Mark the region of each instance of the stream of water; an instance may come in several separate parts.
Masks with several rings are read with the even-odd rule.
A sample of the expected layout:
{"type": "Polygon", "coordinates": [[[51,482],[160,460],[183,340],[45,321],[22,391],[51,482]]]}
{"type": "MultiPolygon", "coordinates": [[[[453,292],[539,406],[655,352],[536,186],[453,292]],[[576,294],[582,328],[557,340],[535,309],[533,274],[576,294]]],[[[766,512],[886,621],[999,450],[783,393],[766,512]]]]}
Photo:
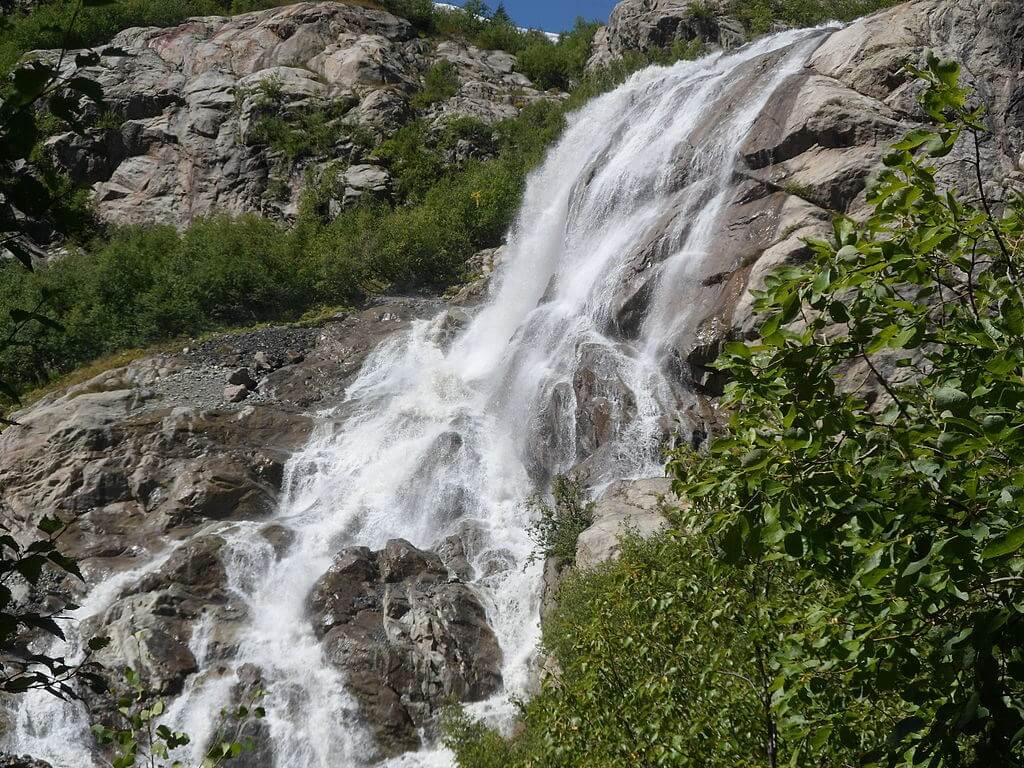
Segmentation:
{"type": "MultiPolygon", "coordinates": [[[[342,546],[357,544],[378,548],[397,536],[428,549],[453,533],[464,535],[488,616],[504,651],[504,690],[471,710],[501,725],[512,716],[509,697],[525,693],[538,640],[539,564],[530,562],[528,498],[543,479],[589,458],[588,479],[596,490],[617,479],[660,475],[664,418],[678,407],[678,390],[667,363],[667,347],[694,319],[687,310],[700,285],[688,276],[711,246],[737,162],[737,150],[774,90],[805,63],[825,32],[805,29],[769,37],[732,53],[642,71],[569,117],[567,130],[528,181],[524,199],[487,300],[452,338],[446,315],[423,321],[373,351],[338,412],[321,414],[310,442],[287,466],[286,489],[274,521],[294,531],[295,539],[281,560],[257,529],[266,521],[224,528],[230,586],[249,611],[235,665],[252,664],[262,670],[276,768],[345,768],[364,765],[372,749],[341,675],[326,662],[304,607],[306,596],[342,546]],[[629,409],[613,399],[614,440],[593,458],[580,454],[574,386],[584,352],[600,360],[599,377],[629,392],[629,409]],[[629,268],[624,257],[655,237],[667,254],[635,339],[609,338],[608,327],[629,268]],[[684,182],[680,180],[679,156],[688,157],[684,182]]],[[[33,693],[18,713],[9,751],[38,755],[58,768],[88,765],[87,729],[74,709],[33,693]]],[[[196,678],[171,705],[166,719],[203,740],[230,693],[232,677],[196,678]]],[[[392,760],[391,766],[451,766],[451,757],[438,747],[392,760]]],[[[103,610],[129,576],[97,586],[78,616],[103,610]]],[[[191,649],[203,667],[210,626],[198,625],[191,649]]]]}

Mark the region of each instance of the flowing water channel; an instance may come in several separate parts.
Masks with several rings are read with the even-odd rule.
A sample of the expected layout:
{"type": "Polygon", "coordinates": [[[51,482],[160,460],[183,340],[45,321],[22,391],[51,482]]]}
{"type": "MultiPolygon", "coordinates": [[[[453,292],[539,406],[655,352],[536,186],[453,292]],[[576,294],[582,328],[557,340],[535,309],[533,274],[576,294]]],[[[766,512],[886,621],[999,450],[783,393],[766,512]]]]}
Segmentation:
{"type": "MultiPolygon", "coordinates": [[[[679,407],[679,388],[667,359],[671,340],[697,320],[687,310],[701,286],[688,276],[709,251],[737,164],[738,148],[775,88],[803,66],[825,33],[824,29],[784,32],[728,54],[644,70],[570,116],[566,132],[528,181],[524,199],[487,299],[454,335],[445,312],[380,345],[368,359],[338,412],[322,413],[308,446],[291,459],[276,522],[292,530],[296,539],[280,560],[258,530],[266,521],[215,528],[227,541],[229,585],[248,609],[247,627],[233,665],[252,664],[262,671],[276,768],[345,768],[364,765],[372,749],[341,674],[327,664],[304,609],[306,596],[342,546],[356,544],[379,548],[396,536],[428,549],[452,533],[466,536],[475,572],[486,575],[474,582],[504,652],[504,690],[472,711],[500,724],[511,716],[510,697],[525,692],[537,643],[540,565],[530,561],[528,498],[546,478],[588,459],[587,477],[596,490],[616,479],[660,475],[665,418],[679,407]],[[614,439],[594,456],[581,455],[574,386],[585,350],[601,380],[617,380],[630,405],[611,397],[614,439]],[[624,257],[654,238],[666,255],[637,330],[629,340],[609,337],[609,323],[629,267],[624,257]]],[[[76,708],[35,693],[24,700],[7,750],[39,756],[59,768],[89,765],[88,728],[76,708]]],[[[196,675],[170,707],[166,719],[202,741],[231,692],[233,677],[196,675]]],[[[78,612],[80,619],[103,610],[140,571],[97,585],[78,612]]],[[[450,756],[438,747],[392,760],[392,766],[450,766],[450,756]]],[[[203,668],[210,629],[207,621],[193,631],[192,651],[203,668]]],[[[163,560],[155,559],[140,570],[155,570],[163,560]]]]}

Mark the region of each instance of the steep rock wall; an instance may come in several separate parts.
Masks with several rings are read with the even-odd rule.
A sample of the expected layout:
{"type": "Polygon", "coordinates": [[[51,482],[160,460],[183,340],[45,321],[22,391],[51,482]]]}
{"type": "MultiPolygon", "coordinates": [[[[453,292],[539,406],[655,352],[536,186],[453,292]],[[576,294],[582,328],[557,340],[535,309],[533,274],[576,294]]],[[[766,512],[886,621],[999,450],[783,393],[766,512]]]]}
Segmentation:
{"type": "MultiPolygon", "coordinates": [[[[121,31],[110,44],[126,55],[108,56],[84,74],[101,83],[114,127],[94,127],[85,137],[69,133],[50,138],[47,150],[77,183],[91,186],[98,215],[116,224],[164,223],[182,226],[213,211],[256,212],[281,219],[294,216],[307,179],[358,166],[360,179],[341,178],[337,192],[340,203],[366,192],[386,192],[386,173],[368,158],[373,148],[416,115],[409,102],[431,67],[445,61],[453,65],[459,88],[453,95],[421,110],[419,115],[434,123],[462,115],[490,123],[516,115],[521,107],[538,99],[556,97],[539,92],[525,76],[515,71],[516,57],[501,51],[486,51],[455,41],[432,42],[418,37],[410,23],[382,10],[336,2],[308,2],[230,17],[195,18],[172,28],[138,28],[121,31]],[[286,113],[325,108],[337,126],[337,140],[294,163],[258,137],[259,119],[269,110],[286,113]]],[[[55,59],[55,51],[34,54],[55,59]]]]}

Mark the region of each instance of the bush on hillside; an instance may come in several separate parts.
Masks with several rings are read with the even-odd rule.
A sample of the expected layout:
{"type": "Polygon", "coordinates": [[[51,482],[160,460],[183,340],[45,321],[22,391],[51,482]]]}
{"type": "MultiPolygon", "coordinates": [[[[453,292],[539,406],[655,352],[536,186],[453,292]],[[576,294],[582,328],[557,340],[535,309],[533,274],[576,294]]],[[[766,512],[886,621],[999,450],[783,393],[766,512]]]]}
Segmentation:
{"type": "MultiPolygon", "coordinates": [[[[625,537],[620,559],[587,573],[570,575],[559,591],[557,608],[544,625],[544,647],[557,664],[558,672],[546,679],[539,694],[523,706],[517,734],[509,740],[458,713],[446,719],[446,744],[455,752],[460,768],[583,768],[615,768],[635,765],[704,768],[750,768],[788,764],[795,751],[779,741],[765,707],[772,697],[774,678],[768,659],[777,648],[786,614],[815,603],[815,593],[799,594],[787,587],[780,569],[767,565],[742,570],[720,567],[717,544],[707,537],[674,533],[646,541],[625,537]]],[[[800,765],[851,764],[859,743],[869,743],[871,734],[860,734],[854,743],[828,751],[829,756],[849,762],[818,762],[825,749],[803,752],[800,765]]],[[[847,707],[851,699],[841,687],[830,686],[828,705],[833,708],[847,707]]],[[[821,713],[806,710],[802,714],[813,720],[821,713]]]]}
{"type": "Polygon", "coordinates": [[[411,104],[414,109],[422,110],[437,102],[443,101],[456,94],[460,86],[455,66],[451,61],[441,60],[431,66],[424,75],[424,81],[423,88],[412,97],[411,104]]]}
{"type": "Polygon", "coordinates": [[[544,89],[556,88],[568,90],[583,77],[585,65],[590,56],[593,37],[600,25],[595,22],[588,22],[581,18],[577,18],[573,29],[563,34],[557,43],[553,43],[545,37],[533,40],[518,52],[518,69],[528,77],[537,86],[544,89]]]}
{"type": "Polygon", "coordinates": [[[344,140],[367,148],[373,145],[373,136],[365,129],[343,118],[357,102],[353,97],[330,99],[311,99],[305,104],[290,108],[285,104],[280,79],[268,77],[252,90],[242,90],[235,96],[238,107],[248,98],[253,97],[254,120],[247,139],[251,144],[264,145],[282,154],[291,165],[304,157],[330,155],[344,140]]]}
{"type": "Polygon", "coordinates": [[[818,611],[803,610],[793,619],[776,659],[781,733],[792,743],[820,742],[866,726],[856,714],[837,709],[815,722],[797,716],[819,698],[818,680],[830,679],[865,698],[888,696],[905,714],[862,759],[865,764],[912,766],[1010,766],[1024,763],[1024,409],[1024,200],[1011,198],[1002,212],[987,196],[978,165],[973,189],[943,190],[936,183],[937,168],[962,140],[968,142],[966,168],[980,161],[984,114],[958,85],[959,66],[929,57],[921,105],[935,125],[913,131],[884,158],[885,169],[867,193],[874,212],[863,224],[839,218],[831,242],[811,241],[812,261],[776,272],[755,299],[764,321],[756,342],[729,344],[716,365],[732,379],[723,401],[733,412],[729,436],[715,442],[706,455],[679,454],[673,462],[679,492],[692,498],[698,514],[722,540],[728,561],[739,564],[769,559],[792,569],[797,585],[826,582],[829,596],[818,611]],[[850,366],[862,366],[880,393],[873,403],[843,381],[850,366]]]}
{"type": "Polygon", "coordinates": [[[588,500],[585,490],[579,482],[567,476],[558,475],[552,483],[552,504],[540,498],[533,500],[536,516],[529,532],[536,546],[532,557],[539,559],[553,558],[568,564],[574,563],[578,538],[593,522],[593,502],[588,500]]]}

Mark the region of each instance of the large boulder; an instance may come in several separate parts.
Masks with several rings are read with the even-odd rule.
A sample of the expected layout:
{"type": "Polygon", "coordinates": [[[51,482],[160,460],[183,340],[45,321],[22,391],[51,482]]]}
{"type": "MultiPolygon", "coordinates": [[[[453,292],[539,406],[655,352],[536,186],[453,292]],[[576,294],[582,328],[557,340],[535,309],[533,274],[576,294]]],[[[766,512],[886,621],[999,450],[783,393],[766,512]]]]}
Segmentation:
{"type": "MultiPolygon", "coordinates": [[[[130,666],[140,674],[151,692],[168,695],[180,692],[188,676],[198,671],[193,639],[198,620],[206,614],[213,634],[206,651],[212,658],[226,658],[235,640],[234,633],[245,613],[228,589],[225,570],[221,558],[224,541],[220,536],[206,535],[191,539],[176,549],[160,567],[125,587],[106,609],[83,622],[80,630],[84,638],[105,636],[110,644],[93,656],[93,661],[108,670],[111,686],[116,690],[123,666],[130,666]]],[[[95,719],[107,719],[110,714],[106,710],[110,703],[107,697],[91,697],[95,719]]]]}
{"type": "Polygon", "coordinates": [[[430,726],[437,711],[448,703],[483,700],[501,686],[501,650],[487,622],[485,611],[473,590],[455,575],[458,565],[450,569],[436,553],[421,550],[401,539],[389,541],[382,551],[373,552],[363,546],[341,550],[330,569],[318,581],[308,601],[314,624],[329,660],[345,673],[348,688],[359,701],[361,710],[383,753],[395,754],[419,747],[419,729],[430,726]]]}
{"type": "Polygon", "coordinates": [[[601,68],[630,53],[644,53],[652,50],[670,47],[675,43],[695,42],[725,49],[736,47],[746,41],[744,29],[737,20],[727,15],[729,3],[725,0],[634,0],[621,0],[612,11],[607,25],[599,29],[594,38],[592,53],[586,67],[591,70],[601,68]]]}
{"type": "Polygon", "coordinates": [[[577,538],[575,563],[578,568],[591,569],[603,562],[617,557],[619,553],[619,542],[623,535],[637,535],[644,538],[649,537],[665,529],[669,524],[664,512],[665,505],[679,505],[679,499],[672,494],[671,481],[667,478],[648,478],[634,481],[618,481],[607,488],[592,506],[593,523],[577,538]]]}
{"type": "Polygon", "coordinates": [[[453,96],[432,106],[426,116],[436,124],[442,124],[449,119],[468,117],[490,124],[515,116],[524,106],[542,99],[562,98],[562,95],[544,94],[537,91],[526,76],[514,70],[517,63],[515,55],[499,50],[489,51],[458,41],[443,41],[436,49],[437,59],[453,65],[459,88],[453,96]]]}
{"type": "Polygon", "coordinates": [[[329,208],[332,216],[336,216],[343,210],[367,199],[386,200],[391,196],[392,180],[390,175],[384,168],[370,164],[351,165],[335,178],[335,195],[329,200],[329,208]]]}
{"type": "Polygon", "coordinates": [[[636,404],[632,391],[622,379],[614,350],[603,344],[590,342],[581,346],[573,383],[576,406],[575,420],[576,424],[577,456],[589,456],[614,440],[636,416],[636,404]]]}

